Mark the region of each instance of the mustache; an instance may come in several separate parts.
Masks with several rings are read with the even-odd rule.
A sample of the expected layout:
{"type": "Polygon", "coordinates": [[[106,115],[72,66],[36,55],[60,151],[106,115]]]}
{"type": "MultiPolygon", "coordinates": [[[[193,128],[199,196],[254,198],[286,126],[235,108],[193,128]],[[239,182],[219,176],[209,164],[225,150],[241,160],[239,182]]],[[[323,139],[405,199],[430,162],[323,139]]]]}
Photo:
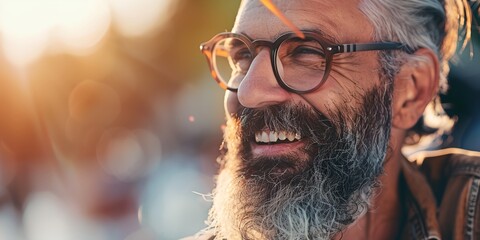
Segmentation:
{"type": "Polygon", "coordinates": [[[321,112],[315,109],[302,104],[281,103],[283,104],[274,105],[258,109],[246,108],[242,109],[240,113],[237,114],[239,121],[240,132],[239,133],[242,141],[249,141],[254,138],[255,132],[268,129],[268,130],[277,132],[282,131],[298,133],[304,138],[310,136],[316,136],[322,132],[331,132],[335,127],[335,122],[330,119],[321,112]]]}

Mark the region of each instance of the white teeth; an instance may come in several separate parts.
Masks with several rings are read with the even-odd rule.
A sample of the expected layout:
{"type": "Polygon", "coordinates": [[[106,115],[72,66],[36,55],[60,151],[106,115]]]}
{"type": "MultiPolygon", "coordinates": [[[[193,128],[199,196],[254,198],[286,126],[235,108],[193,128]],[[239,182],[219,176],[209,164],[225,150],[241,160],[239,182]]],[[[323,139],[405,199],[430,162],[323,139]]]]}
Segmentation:
{"type": "Polygon", "coordinates": [[[278,134],[276,132],[272,131],[271,131],[269,135],[269,138],[270,142],[277,142],[278,138],[278,134]]]}
{"type": "Polygon", "coordinates": [[[301,138],[300,134],[298,133],[295,134],[295,139],[300,140],[301,138]]]}
{"type": "Polygon", "coordinates": [[[261,133],[259,132],[258,131],[255,135],[255,140],[256,142],[260,142],[261,138],[261,133]]]}
{"type": "Polygon", "coordinates": [[[278,135],[278,138],[281,140],[285,140],[286,139],[286,135],[285,131],[281,131],[278,135]]]}
{"type": "Polygon", "coordinates": [[[266,132],[263,131],[261,135],[261,139],[260,142],[268,143],[269,141],[269,137],[266,132]]]}
{"type": "Polygon", "coordinates": [[[290,142],[295,140],[299,140],[301,139],[301,135],[299,133],[295,133],[283,131],[278,132],[278,133],[274,131],[260,131],[255,134],[255,140],[256,142],[267,143],[274,143],[280,140],[282,141],[288,139],[290,142]]]}
{"type": "Polygon", "coordinates": [[[295,138],[295,134],[293,133],[287,133],[287,138],[289,141],[293,141],[295,138]]]}

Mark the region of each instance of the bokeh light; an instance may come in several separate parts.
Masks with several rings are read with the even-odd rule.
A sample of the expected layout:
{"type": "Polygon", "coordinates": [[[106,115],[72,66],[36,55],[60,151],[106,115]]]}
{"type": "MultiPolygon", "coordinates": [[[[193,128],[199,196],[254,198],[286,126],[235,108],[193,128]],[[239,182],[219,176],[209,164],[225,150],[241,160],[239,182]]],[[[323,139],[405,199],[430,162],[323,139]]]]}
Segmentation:
{"type": "Polygon", "coordinates": [[[175,12],[175,9],[180,1],[172,0],[138,0],[134,1],[128,0],[109,0],[114,18],[115,25],[123,35],[131,37],[137,37],[147,33],[153,29],[166,23],[172,16],[175,12]]]}
{"type": "Polygon", "coordinates": [[[138,37],[148,33],[160,26],[166,24],[175,11],[178,1],[166,0],[140,0],[136,1],[122,0],[0,0],[0,31],[4,51],[7,58],[12,64],[21,67],[29,64],[37,59],[48,50],[55,53],[64,52],[80,55],[92,54],[107,33],[113,20],[116,28],[121,34],[131,37],[138,37]]]}
{"type": "Polygon", "coordinates": [[[0,32],[2,35],[3,49],[8,60],[15,65],[23,65],[38,58],[46,48],[49,40],[49,33],[54,23],[54,15],[51,10],[50,4],[46,4],[40,1],[32,0],[0,0],[0,32]]]}
{"type": "Polygon", "coordinates": [[[119,116],[121,109],[120,97],[114,89],[108,85],[100,82],[89,80],[85,80],[78,84],[71,93],[69,99],[69,110],[71,119],[83,125],[89,125],[96,124],[102,126],[110,124],[119,116]]]}
{"type": "Polygon", "coordinates": [[[66,208],[63,203],[55,196],[51,193],[47,192],[40,192],[32,195],[27,203],[27,206],[24,215],[24,219],[26,231],[26,237],[30,240],[76,240],[76,233],[74,229],[75,223],[70,219],[65,211],[66,208]],[[46,218],[48,215],[48,221],[46,218]]]}
{"type": "Polygon", "coordinates": [[[106,172],[121,180],[129,181],[146,175],[153,169],[160,159],[161,153],[161,144],[158,138],[153,134],[145,130],[110,129],[105,131],[97,147],[97,157],[106,172]]]}
{"type": "Polygon", "coordinates": [[[71,53],[82,54],[90,53],[92,48],[96,46],[104,36],[109,28],[111,19],[109,6],[105,1],[93,0],[84,0],[80,1],[76,0],[47,0],[50,1],[55,1],[56,11],[56,19],[55,23],[52,27],[52,31],[55,31],[53,35],[59,39],[53,39],[53,41],[59,42],[64,45],[67,51],[71,53]]]}

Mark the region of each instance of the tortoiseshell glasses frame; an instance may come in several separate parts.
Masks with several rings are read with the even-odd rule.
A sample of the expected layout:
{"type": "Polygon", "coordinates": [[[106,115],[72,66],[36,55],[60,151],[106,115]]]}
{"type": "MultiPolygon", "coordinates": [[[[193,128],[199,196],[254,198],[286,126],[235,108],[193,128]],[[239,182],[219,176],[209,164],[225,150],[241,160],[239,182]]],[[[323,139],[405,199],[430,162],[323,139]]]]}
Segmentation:
{"type": "MultiPolygon", "coordinates": [[[[200,49],[207,59],[212,77],[223,89],[236,92],[240,83],[243,79],[250,67],[251,62],[257,56],[259,47],[266,47],[270,49],[270,58],[273,71],[277,81],[280,86],[288,91],[300,94],[310,93],[318,89],[328,78],[334,55],[344,53],[384,50],[401,50],[411,54],[414,51],[405,44],[398,42],[379,42],[361,43],[333,44],[325,40],[321,33],[314,31],[302,31],[305,37],[301,38],[296,34],[292,32],[286,32],[273,41],[259,39],[255,40],[243,34],[226,32],[215,35],[212,39],[200,45],[200,49]],[[320,53],[322,61],[321,66],[323,76],[318,77],[313,83],[308,83],[308,86],[302,87],[296,87],[294,81],[300,81],[297,79],[286,81],[279,70],[284,72],[285,66],[278,56],[279,50],[287,41],[294,42],[314,42],[318,49],[321,49],[320,53]],[[238,41],[248,49],[248,62],[243,74],[234,84],[229,84],[230,79],[223,79],[219,72],[214,54],[220,55],[214,52],[218,44],[226,39],[238,41]]],[[[221,52],[222,57],[231,58],[228,51],[224,49],[221,52]]],[[[318,66],[313,67],[318,72],[318,66]]]]}

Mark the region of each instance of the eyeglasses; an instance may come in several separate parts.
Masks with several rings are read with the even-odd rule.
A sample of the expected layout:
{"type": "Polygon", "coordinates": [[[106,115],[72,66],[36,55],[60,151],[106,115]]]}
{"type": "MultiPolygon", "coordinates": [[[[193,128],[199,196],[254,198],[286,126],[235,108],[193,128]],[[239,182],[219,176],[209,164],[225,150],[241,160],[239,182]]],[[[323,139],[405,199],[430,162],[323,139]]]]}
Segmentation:
{"type": "Polygon", "coordinates": [[[288,91],[301,94],[308,93],[316,90],[325,82],[329,75],[331,68],[332,59],[335,54],[354,52],[380,50],[402,50],[412,54],[413,50],[404,44],[397,42],[383,42],[365,43],[341,44],[337,45],[328,43],[320,33],[313,31],[302,31],[306,37],[301,38],[292,32],[288,32],[280,36],[273,42],[265,40],[253,40],[243,34],[231,33],[222,33],[218,34],[208,41],[201,44],[200,48],[202,52],[207,58],[212,76],[224,90],[237,91],[240,84],[246,75],[252,62],[258,53],[257,49],[260,47],[268,47],[270,50],[270,55],[273,72],[279,85],[288,91]]]}

